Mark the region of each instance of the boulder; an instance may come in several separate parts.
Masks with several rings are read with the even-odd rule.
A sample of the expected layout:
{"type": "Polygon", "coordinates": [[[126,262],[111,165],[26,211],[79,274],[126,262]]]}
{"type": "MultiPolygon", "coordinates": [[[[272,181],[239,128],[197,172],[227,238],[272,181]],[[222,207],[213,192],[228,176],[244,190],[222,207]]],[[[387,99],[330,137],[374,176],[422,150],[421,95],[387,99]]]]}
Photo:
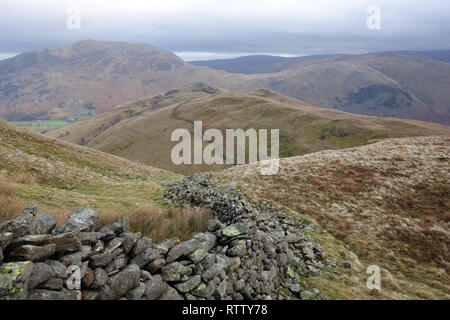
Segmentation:
{"type": "Polygon", "coordinates": [[[119,298],[124,296],[127,292],[135,288],[139,285],[140,275],[140,270],[137,265],[131,264],[115,275],[111,277],[109,285],[103,286],[100,290],[99,298],[103,300],[115,300],[119,298]]]}
{"type": "Polygon", "coordinates": [[[77,230],[80,231],[88,231],[86,232],[96,231],[99,227],[99,217],[97,213],[91,209],[85,207],[74,210],[70,215],[69,219],[65,222],[59,227],[57,228],[56,232],[61,233],[72,232],[77,230]]]}
{"type": "Polygon", "coordinates": [[[123,216],[117,219],[103,227],[99,230],[99,232],[104,233],[110,232],[110,231],[114,232],[115,235],[118,236],[122,233],[127,232],[129,232],[130,228],[130,224],[128,215],[123,215],[123,216]]]}
{"type": "Polygon", "coordinates": [[[49,245],[41,246],[25,245],[17,247],[13,250],[8,252],[8,259],[17,261],[31,261],[35,262],[44,260],[49,257],[55,253],[56,244],[47,244],[49,245]]]}
{"type": "Polygon", "coordinates": [[[175,261],[179,258],[183,256],[187,256],[188,255],[199,248],[200,248],[201,244],[200,240],[194,238],[194,239],[189,240],[184,242],[182,242],[174,246],[169,252],[166,259],[168,263],[175,261]]]}
{"type": "Polygon", "coordinates": [[[29,288],[34,288],[41,284],[50,279],[54,276],[53,270],[51,267],[44,263],[39,262],[34,264],[32,273],[29,279],[29,288]]]}
{"type": "Polygon", "coordinates": [[[27,296],[29,284],[29,280],[33,271],[33,263],[29,261],[25,262],[17,262],[7,263],[0,266],[0,300],[14,300],[25,299],[27,296]]]}

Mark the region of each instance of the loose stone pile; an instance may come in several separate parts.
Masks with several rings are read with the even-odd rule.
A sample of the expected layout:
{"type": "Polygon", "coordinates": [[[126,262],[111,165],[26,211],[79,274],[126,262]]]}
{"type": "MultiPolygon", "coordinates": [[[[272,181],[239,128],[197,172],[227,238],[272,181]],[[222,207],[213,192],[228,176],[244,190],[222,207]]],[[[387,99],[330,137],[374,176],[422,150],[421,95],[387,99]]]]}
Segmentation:
{"type": "Polygon", "coordinates": [[[304,281],[306,276],[320,276],[324,265],[334,263],[319,247],[313,244],[309,235],[303,232],[317,232],[314,226],[297,218],[292,217],[264,202],[250,202],[245,200],[233,183],[222,189],[214,188],[202,173],[168,184],[166,200],[177,205],[208,205],[217,218],[207,221],[205,232],[196,234],[192,239],[182,242],[174,238],[155,244],[150,238],[131,232],[127,215],[101,228],[97,213],[87,207],[73,211],[68,220],[57,228],[55,219],[46,213],[38,213],[35,207],[29,207],[15,219],[0,224],[0,299],[76,299],[80,300],[109,299],[186,299],[190,300],[203,299],[325,299],[316,289],[309,289],[304,281]]]}

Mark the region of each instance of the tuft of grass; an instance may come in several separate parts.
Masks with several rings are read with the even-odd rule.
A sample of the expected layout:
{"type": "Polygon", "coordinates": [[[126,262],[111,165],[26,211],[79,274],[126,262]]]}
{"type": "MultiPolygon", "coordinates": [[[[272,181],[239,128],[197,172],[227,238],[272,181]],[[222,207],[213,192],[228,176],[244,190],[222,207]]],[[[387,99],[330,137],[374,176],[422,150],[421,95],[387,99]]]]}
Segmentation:
{"type": "Polygon", "coordinates": [[[5,175],[0,173],[0,222],[12,219],[18,215],[24,207],[24,204],[16,198],[16,188],[10,183],[9,179],[5,175]]]}
{"type": "MultiPolygon", "coordinates": [[[[131,228],[133,232],[141,232],[142,234],[151,238],[156,242],[169,238],[175,237],[183,241],[190,239],[195,234],[205,230],[206,221],[213,218],[212,213],[207,208],[193,208],[189,207],[179,208],[173,207],[165,208],[161,208],[151,205],[147,205],[133,210],[128,214],[131,228]]],[[[100,212],[100,223],[104,225],[122,216],[115,211],[108,211],[106,212],[100,212]]]]}
{"type": "Polygon", "coordinates": [[[12,179],[14,183],[30,185],[38,183],[36,177],[32,174],[23,170],[20,170],[15,173],[14,174],[12,179]]]}

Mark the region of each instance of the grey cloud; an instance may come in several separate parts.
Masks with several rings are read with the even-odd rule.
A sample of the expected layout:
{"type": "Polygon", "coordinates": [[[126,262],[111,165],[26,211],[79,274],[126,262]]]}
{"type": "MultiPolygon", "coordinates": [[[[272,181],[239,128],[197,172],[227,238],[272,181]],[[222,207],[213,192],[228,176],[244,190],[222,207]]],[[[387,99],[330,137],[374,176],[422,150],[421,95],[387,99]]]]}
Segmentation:
{"type": "Polygon", "coordinates": [[[71,44],[82,39],[115,40],[137,43],[147,43],[177,52],[204,52],[231,55],[265,53],[281,53],[295,55],[330,53],[356,53],[391,50],[450,49],[450,27],[448,23],[450,15],[450,2],[446,0],[423,1],[413,0],[380,0],[376,1],[356,0],[276,0],[243,1],[191,0],[188,5],[180,0],[162,0],[143,1],[131,0],[124,2],[99,0],[90,1],[43,0],[39,2],[3,0],[0,4],[0,54],[71,44]],[[368,30],[365,23],[367,18],[366,7],[375,2],[379,4],[382,15],[382,29],[374,31],[368,30]],[[78,5],[82,13],[82,30],[71,31],[66,28],[66,8],[72,4],[78,5]]]}

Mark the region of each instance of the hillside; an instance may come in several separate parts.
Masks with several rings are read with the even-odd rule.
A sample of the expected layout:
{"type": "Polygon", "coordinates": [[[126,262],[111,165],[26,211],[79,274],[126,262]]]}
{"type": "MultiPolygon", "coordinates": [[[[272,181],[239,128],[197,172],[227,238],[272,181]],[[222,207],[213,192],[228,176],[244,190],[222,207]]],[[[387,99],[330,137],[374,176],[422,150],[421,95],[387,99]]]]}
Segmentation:
{"type": "Polygon", "coordinates": [[[369,115],[414,119],[450,125],[449,111],[450,63],[433,60],[422,55],[390,53],[366,55],[313,56],[299,58],[279,59],[275,57],[259,56],[239,59],[233,70],[252,74],[231,73],[185,62],[171,52],[143,44],[130,44],[118,42],[104,42],[89,40],[77,43],[71,46],[24,53],[12,58],[0,61],[0,116],[8,120],[61,119],[75,116],[80,117],[107,111],[122,103],[150,95],[159,94],[171,89],[198,82],[227,89],[248,92],[262,87],[322,107],[369,115]]]}
{"type": "Polygon", "coordinates": [[[62,128],[47,133],[62,140],[84,145],[128,159],[174,172],[185,174],[191,174],[198,171],[216,170],[225,166],[187,165],[176,166],[171,161],[171,149],[177,143],[169,141],[173,130],[180,128],[193,129],[192,123],[174,118],[174,113],[179,117],[192,120],[203,120],[204,129],[217,128],[223,132],[228,128],[280,129],[280,157],[289,157],[329,149],[339,149],[363,145],[385,138],[430,135],[450,134],[450,127],[409,120],[400,120],[362,116],[315,107],[300,101],[265,90],[258,90],[248,93],[237,92],[220,89],[200,84],[169,91],[162,95],[144,98],[121,105],[107,112],[89,117],[62,128]]]}
{"type": "Polygon", "coordinates": [[[450,269],[449,196],[450,169],[449,165],[450,141],[448,137],[420,137],[389,140],[361,147],[335,151],[330,150],[281,160],[280,174],[273,176],[261,176],[257,165],[241,166],[213,174],[216,183],[236,182],[242,186],[247,196],[265,199],[314,221],[323,227],[342,245],[356,254],[353,258],[354,272],[348,276],[347,286],[331,280],[326,283],[329,292],[340,292],[356,298],[365,291],[366,268],[370,265],[377,265],[384,269],[382,273],[382,299],[392,295],[398,298],[430,299],[437,298],[450,299],[449,274],[450,269]]]}
{"type": "Polygon", "coordinates": [[[22,129],[0,120],[0,219],[4,219],[3,215],[17,214],[31,202],[39,206],[41,210],[64,214],[69,210],[84,206],[89,206],[98,210],[118,213],[131,210],[137,206],[158,205],[164,191],[162,184],[177,177],[176,175],[94,150],[61,141],[22,129]]]}

